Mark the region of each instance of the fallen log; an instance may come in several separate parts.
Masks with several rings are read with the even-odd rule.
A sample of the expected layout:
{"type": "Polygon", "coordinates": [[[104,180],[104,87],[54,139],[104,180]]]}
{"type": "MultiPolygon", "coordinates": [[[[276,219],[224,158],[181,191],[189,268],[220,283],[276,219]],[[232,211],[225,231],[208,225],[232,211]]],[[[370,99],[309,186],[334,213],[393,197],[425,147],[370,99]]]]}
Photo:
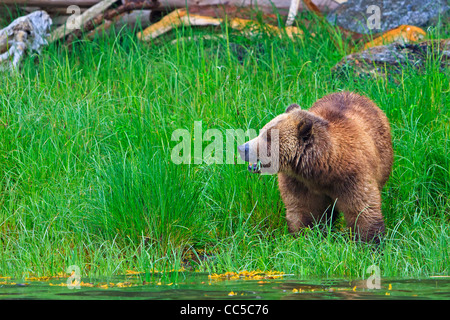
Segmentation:
{"type": "Polygon", "coordinates": [[[99,13],[88,21],[83,25],[83,30],[79,29],[71,33],[67,38],[66,44],[70,46],[74,39],[80,37],[82,34],[82,32],[88,32],[93,30],[104,22],[105,22],[109,25],[104,29],[106,29],[110,26],[112,21],[116,22],[115,21],[124,16],[125,13],[135,10],[152,9],[159,7],[159,2],[156,0],[144,0],[140,1],[132,2],[127,2],[119,7],[115,8],[99,13]]]}
{"type": "MultiPolygon", "coordinates": [[[[326,11],[330,11],[337,7],[339,3],[347,0],[306,0],[242,0],[162,0],[158,7],[151,7],[152,11],[166,12],[170,12],[178,8],[191,10],[193,8],[199,8],[200,11],[207,11],[211,7],[231,7],[260,11],[266,14],[272,14],[277,13],[281,15],[286,15],[289,13],[286,25],[291,27],[298,11],[315,9],[316,13],[320,10],[326,11]]],[[[90,11],[106,2],[101,0],[2,0],[0,3],[0,8],[8,8],[21,7],[27,12],[32,12],[38,10],[44,10],[53,18],[53,28],[59,27],[57,32],[53,32],[50,41],[54,41],[68,35],[74,30],[73,25],[74,20],[79,24],[83,24],[96,15],[90,11]],[[74,11],[70,10],[71,6],[77,6],[77,15],[81,14],[83,21],[79,22],[81,17],[74,15],[74,11]],[[85,14],[89,10],[89,15],[85,14]]],[[[139,0],[117,0],[113,3],[123,5],[140,2],[139,0]]],[[[127,19],[129,15],[123,15],[121,19],[127,19]]],[[[144,22],[144,27],[148,27],[148,23],[144,22]]]]}
{"type": "MultiPolygon", "coordinates": [[[[170,11],[181,8],[185,9],[190,7],[213,6],[223,6],[246,7],[257,9],[265,13],[278,13],[286,16],[291,8],[291,0],[205,0],[164,0],[156,10],[161,11],[170,11]]],[[[100,0],[2,0],[0,5],[16,6],[23,7],[38,7],[44,10],[51,7],[55,7],[66,8],[72,5],[83,7],[90,7],[103,1],[100,0]]],[[[310,2],[321,11],[330,11],[336,8],[342,0],[315,0],[310,2]]],[[[308,7],[304,5],[302,1],[293,0],[298,4],[293,7],[301,11],[307,10],[308,7]]],[[[137,2],[134,0],[122,0],[122,5],[131,2],[137,2]]],[[[295,13],[291,11],[292,15],[295,13]]]]}
{"type": "MultiPolygon", "coordinates": [[[[291,0],[257,0],[259,1],[251,0],[163,0],[158,10],[162,10],[184,8],[207,6],[223,6],[248,7],[259,10],[265,13],[278,13],[285,16],[287,15],[291,6],[291,0]]],[[[319,10],[324,11],[329,11],[338,7],[339,3],[334,0],[314,0],[314,3],[319,10]]],[[[307,7],[299,0],[298,6],[298,10],[301,11],[307,10],[307,7]]]]}
{"type": "Polygon", "coordinates": [[[26,52],[30,50],[34,50],[39,52],[41,47],[47,44],[46,38],[52,22],[50,16],[44,11],[37,11],[28,15],[18,18],[5,28],[0,31],[0,71],[15,69],[19,64],[26,52]]]}
{"type": "MultiPolygon", "coordinates": [[[[105,10],[118,0],[103,0],[90,8],[76,18],[75,25],[76,23],[78,29],[85,23],[92,19],[105,10]]],[[[61,26],[52,33],[49,39],[49,43],[64,37],[73,31],[74,31],[74,28],[70,27],[65,24],[61,26]]]]}
{"type": "MultiPolygon", "coordinates": [[[[229,23],[230,28],[243,32],[243,34],[250,36],[262,33],[268,33],[280,36],[284,33],[291,38],[298,36],[302,36],[303,32],[299,28],[292,26],[287,26],[284,30],[270,24],[261,25],[252,20],[229,15],[225,10],[222,12],[216,10],[214,16],[207,16],[205,12],[200,9],[202,7],[194,7],[193,10],[188,11],[184,9],[178,9],[165,16],[159,21],[153,24],[141,32],[136,35],[139,39],[147,42],[173,29],[183,25],[188,26],[218,26],[222,24],[226,17],[229,23]],[[195,13],[196,9],[200,10],[201,14],[195,13]]],[[[232,7],[227,7],[224,9],[232,9],[232,7]]]]}

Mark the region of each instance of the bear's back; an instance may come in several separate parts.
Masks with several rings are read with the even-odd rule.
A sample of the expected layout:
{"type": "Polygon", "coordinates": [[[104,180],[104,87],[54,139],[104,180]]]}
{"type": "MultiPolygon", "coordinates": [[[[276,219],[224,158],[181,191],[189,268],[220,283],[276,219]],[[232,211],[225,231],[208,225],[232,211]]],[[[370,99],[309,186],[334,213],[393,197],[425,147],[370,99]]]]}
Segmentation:
{"type": "Polygon", "coordinates": [[[379,182],[380,186],[384,185],[390,173],[393,160],[393,155],[390,128],[389,122],[386,116],[378,106],[368,98],[352,92],[338,92],[326,96],[316,101],[309,111],[327,120],[331,126],[338,129],[333,131],[339,133],[342,137],[342,141],[346,141],[351,142],[352,137],[356,140],[355,143],[362,142],[373,144],[378,154],[379,175],[379,182]]]}

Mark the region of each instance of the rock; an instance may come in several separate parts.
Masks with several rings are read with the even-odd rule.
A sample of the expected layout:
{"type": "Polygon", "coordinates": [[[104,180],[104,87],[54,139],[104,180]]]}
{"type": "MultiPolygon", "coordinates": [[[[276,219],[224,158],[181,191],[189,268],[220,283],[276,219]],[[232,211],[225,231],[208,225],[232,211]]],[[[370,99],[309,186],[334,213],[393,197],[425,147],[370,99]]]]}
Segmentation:
{"type": "Polygon", "coordinates": [[[352,72],[357,76],[385,76],[386,72],[390,75],[397,73],[401,73],[402,68],[409,66],[423,71],[427,57],[434,55],[440,63],[440,69],[443,71],[450,67],[450,39],[443,40],[429,40],[412,44],[393,43],[388,45],[373,47],[358,53],[351,54],[345,57],[333,68],[333,72],[340,74],[344,72],[352,72]]]}
{"type": "Polygon", "coordinates": [[[448,19],[449,6],[446,0],[350,0],[347,2],[343,3],[335,9],[327,16],[328,21],[331,23],[352,31],[363,34],[376,33],[383,32],[397,27],[401,25],[411,25],[421,27],[425,27],[438,22],[440,16],[448,19]],[[380,18],[378,26],[375,19],[378,13],[380,18]],[[369,6],[377,6],[379,9],[379,13],[376,7],[370,10],[369,6]]]}

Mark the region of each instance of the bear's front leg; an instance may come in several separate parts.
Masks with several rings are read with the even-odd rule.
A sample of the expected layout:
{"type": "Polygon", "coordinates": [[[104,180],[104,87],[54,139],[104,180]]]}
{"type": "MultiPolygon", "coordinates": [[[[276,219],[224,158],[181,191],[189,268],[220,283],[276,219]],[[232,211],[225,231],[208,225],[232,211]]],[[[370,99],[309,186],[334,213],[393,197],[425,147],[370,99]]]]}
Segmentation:
{"type": "Polygon", "coordinates": [[[286,218],[289,232],[293,234],[297,233],[302,229],[306,227],[310,227],[321,221],[326,220],[327,211],[330,210],[332,205],[329,197],[325,195],[314,193],[307,189],[301,182],[294,178],[282,173],[278,173],[278,180],[280,192],[286,209],[286,218]]]}
{"type": "Polygon", "coordinates": [[[368,242],[372,241],[378,244],[385,231],[385,227],[381,210],[381,196],[378,188],[369,186],[365,186],[357,189],[353,192],[349,192],[343,195],[338,199],[337,204],[338,209],[343,212],[347,225],[353,232],[356,240],[360,240],[364,242],[368,242]]]}

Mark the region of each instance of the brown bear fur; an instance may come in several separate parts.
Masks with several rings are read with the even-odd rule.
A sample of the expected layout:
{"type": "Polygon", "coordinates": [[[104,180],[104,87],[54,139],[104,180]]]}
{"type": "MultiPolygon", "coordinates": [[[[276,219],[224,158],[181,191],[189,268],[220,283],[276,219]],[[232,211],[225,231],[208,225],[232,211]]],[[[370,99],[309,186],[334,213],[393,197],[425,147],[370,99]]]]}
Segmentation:
{"type": "Polygon", "coordinates": [[[307,112],[296,105],[289,106],[284,113],[270,121],[261,131],[267,136],[261,135],[239,148],[241,155],[245,159],[244,150],[249,154],[259,154],[261,149],[278,142],[279,150],[279,159],[278,178],[280,193],[286,208],[286,217],[290,233],[295,233],[315,223],[336,217],[337,211],[343,212],[347,224],[358,239],[364,241],[377,240],[384,231],[384,224],[381,209],[381,191],[390,174],[393,161],[393,152],[389,122],[384,113],[367,97],[345,91],[328,95],[317,101],[307,112]],[[277,130],[278,136],[275,142],[269,134],[273,129],[277,130]]]}

